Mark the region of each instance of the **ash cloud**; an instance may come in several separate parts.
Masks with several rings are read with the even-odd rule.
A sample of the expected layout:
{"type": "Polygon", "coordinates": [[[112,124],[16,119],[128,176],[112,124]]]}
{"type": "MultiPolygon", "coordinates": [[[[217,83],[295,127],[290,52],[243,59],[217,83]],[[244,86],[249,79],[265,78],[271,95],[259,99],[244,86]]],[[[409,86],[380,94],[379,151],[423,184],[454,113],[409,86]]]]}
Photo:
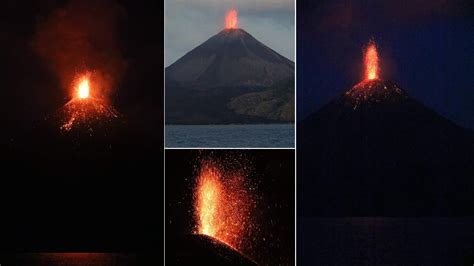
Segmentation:
{"type": "Polygon", "coordinates": [[[126,62],[121,53],[118,40],[118,27],[120,22],[126,15],[125,9],[113,1],[103,0],[105,1],[72,1],[63,7],[52,11],[48,17],[40,20],[36,26],[36,31],[32,43],[33,48],[60,80],[63,89],[70,91],[71,85],[75,77],[85,72],[90,72],[92,81],[97,84],[101,94],[109,95],[118,83],[126,68],[126,62]]]}

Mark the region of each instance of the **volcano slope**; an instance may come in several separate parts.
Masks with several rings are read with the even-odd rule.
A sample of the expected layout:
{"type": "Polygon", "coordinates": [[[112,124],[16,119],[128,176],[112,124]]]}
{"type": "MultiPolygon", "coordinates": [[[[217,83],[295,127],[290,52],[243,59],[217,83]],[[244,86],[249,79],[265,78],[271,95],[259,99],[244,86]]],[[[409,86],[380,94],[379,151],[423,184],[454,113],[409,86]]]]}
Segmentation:
{"type": "Polygon", "coordinates": [[[301,122],[298,126],[299,211],[302,216],[324,215],[329,216],[428,216],[472,215],[474,204],[473,194],[474,188],[474,135],[472,131],[459,127],[421,104],[393,82],[376,79],[361,82],[327,105],[301,122]]]}
{"type": "Polygon", "coordinates": [[[286,123],[293,122],[294,92],[294,63],[274,51],[257,40],[244,30],[240,29],[225,29],[191,51],[167,68],[165,72],[166,86],[166,124],[217,124],[240,123],[263,123],[267,122],[286,123]]]}

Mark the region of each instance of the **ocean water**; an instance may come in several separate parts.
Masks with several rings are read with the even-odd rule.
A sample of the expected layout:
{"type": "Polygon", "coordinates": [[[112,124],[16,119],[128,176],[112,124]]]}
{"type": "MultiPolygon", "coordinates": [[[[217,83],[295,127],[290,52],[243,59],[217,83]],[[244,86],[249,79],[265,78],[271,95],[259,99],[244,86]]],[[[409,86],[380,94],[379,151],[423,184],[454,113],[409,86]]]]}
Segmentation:
{"type": "Polygon", "coordinates": [[[165,125],[165,147],[170,148],[200,147],[207,148],[221,147],[224,148],[239,148],[243,147],[256,148],[294,148],[294,135],[295,133],[294,124],[259,124],[257,125],[165,125]]]}
{"type": "Polygon", "coordinates": [[[162,261],[161,257],[157,254],[150,255],[121,253],[2,253],[0,256],[0,264],[5,266],[9,265],[20,266],[117,266],[121,265],[126,266],[153,265],[160,265],[162,261]]]}
{"type": "Polygon", "coordinates": [[[298,217],[298,265],[418,265],[444,265],[474,265],[474,217],[437,217],[415,218],[364,217],[350,218],[306,218],[298,217]]]}

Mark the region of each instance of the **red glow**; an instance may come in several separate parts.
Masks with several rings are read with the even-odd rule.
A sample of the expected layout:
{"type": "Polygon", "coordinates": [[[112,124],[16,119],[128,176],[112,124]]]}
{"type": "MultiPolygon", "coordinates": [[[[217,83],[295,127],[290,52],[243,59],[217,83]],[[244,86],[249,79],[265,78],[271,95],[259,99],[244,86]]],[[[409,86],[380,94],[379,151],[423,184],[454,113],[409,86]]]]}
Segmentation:
{"type": "Polygon", "coordinates": [[[60,129],[65,132],[70,131],[74,128],[87,128],[90,132],[91,135],[93,131],[93,125],[102,124],[119,117],[118,113],[109,103],[101,92],[101,84],[103,84],[101,77],[96,73],[87,71],[77,76],[72,82],[71,89],[72,99],[60,109],[60,121],[61,119],[60,129]]]}
{"type": "Polygon", "coordinates": [[[238,13],[236,9],[230,9],[227,13],[225,19],[225,28],[228,29],[236,29],[238,26],[238,13]]]}
{"type": "Polygon", "coordinates": [[[211,160],[203,160],[201,164],[200,172],[198,173],[196,185],[194,192],[194,211],[196,223],[195,233],[207,235],[217,239],[238,250],[243,251],[246,247],[244,243],[246,236],[253,226],[253,220],[251,216],[252,210],[255,205],[253,195],[247,186],[244,174],[237,172],[227,172],[215,162],[211,160]]]}
{"type": "Polygon", "coordinates": [[[377,49],[375,42],[371,41],[368,46],[365,52],[364,60],[365,62],[365,79],[369,80],[378,79],[379,77],[379,61],[377,49]]]}
{"type": "Polygon", "coordinates": [[[83,77],[78,86],[78,97],[82,99],[88,98],[89,96],[90,87],[89,86],[89,81],[87,77],[83,77]]]}

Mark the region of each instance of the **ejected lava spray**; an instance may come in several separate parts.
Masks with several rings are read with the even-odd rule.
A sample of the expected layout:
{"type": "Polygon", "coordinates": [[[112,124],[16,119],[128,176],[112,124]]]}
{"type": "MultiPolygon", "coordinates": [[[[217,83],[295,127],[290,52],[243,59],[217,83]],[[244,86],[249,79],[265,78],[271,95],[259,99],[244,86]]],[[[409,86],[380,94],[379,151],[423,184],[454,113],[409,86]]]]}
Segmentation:
{"type": "Polygon", "coordinates": [[[97,80],[93,81],[92,77],[92,73],[87,71],[74,79],[71,89],[72,99],[60,109],[60,117],[61,123],[60,127],[61,131],[69,131],[75,128],[84,128],[92,133],[94,125],[100,124],[118,117],[118,112],[100,95],[100,82],[97,80]]]}
{"type": "Polygon", "coordinates": [[[246,249],[253,245],[249,242],[257,227],[253,214],[256,208],[257,202],[255,192],[248,179],[248,175],[243,171],[226,169],[226,166],[220,161],[208,158],[200,161],[199,169],[197,173],[194,191],[194,206],[195,228],[194,233],[206,235],[214,238],[245,254],[246,249]]]}
{"type": "Polygon", "coordinates": [[[225,28],[228,29],[236,29],[238,26],[238,14],[237,10],[232,8],[228,11],[227,11],[225,19],[225,28]]]}
{"type": "Polygon", "coordinates": [[[73,129],[84,129],[91,133],[95,131],[96,127],[101,127],[109,120],[117,117],[117,113],[111,106],[111,95],[113,95],[126,68],[126,62],[123,57],[118,41],[119,23],[125,14],[123,8],[114,1],[97,1],[87,2],[76,0],[71,0],[64,6],[53,11],[43,19],[39,18],[32,44],[34,49],[56,75],[61,86],[56,89],[64,89],[63,93],[57,90],[57,94],[69,95],[69,101],[52,117],[59,118],[59,127],[61,131],[69,131],[73,129]]]}
{"type": "Polygon", "coordinates": [[[379,78],[379,60],[378,56],[377,47],[374,41],[370,41],[367,47],[364,55],[365,69],[365,79],[367,80],[371,80],[379,78]]]}

